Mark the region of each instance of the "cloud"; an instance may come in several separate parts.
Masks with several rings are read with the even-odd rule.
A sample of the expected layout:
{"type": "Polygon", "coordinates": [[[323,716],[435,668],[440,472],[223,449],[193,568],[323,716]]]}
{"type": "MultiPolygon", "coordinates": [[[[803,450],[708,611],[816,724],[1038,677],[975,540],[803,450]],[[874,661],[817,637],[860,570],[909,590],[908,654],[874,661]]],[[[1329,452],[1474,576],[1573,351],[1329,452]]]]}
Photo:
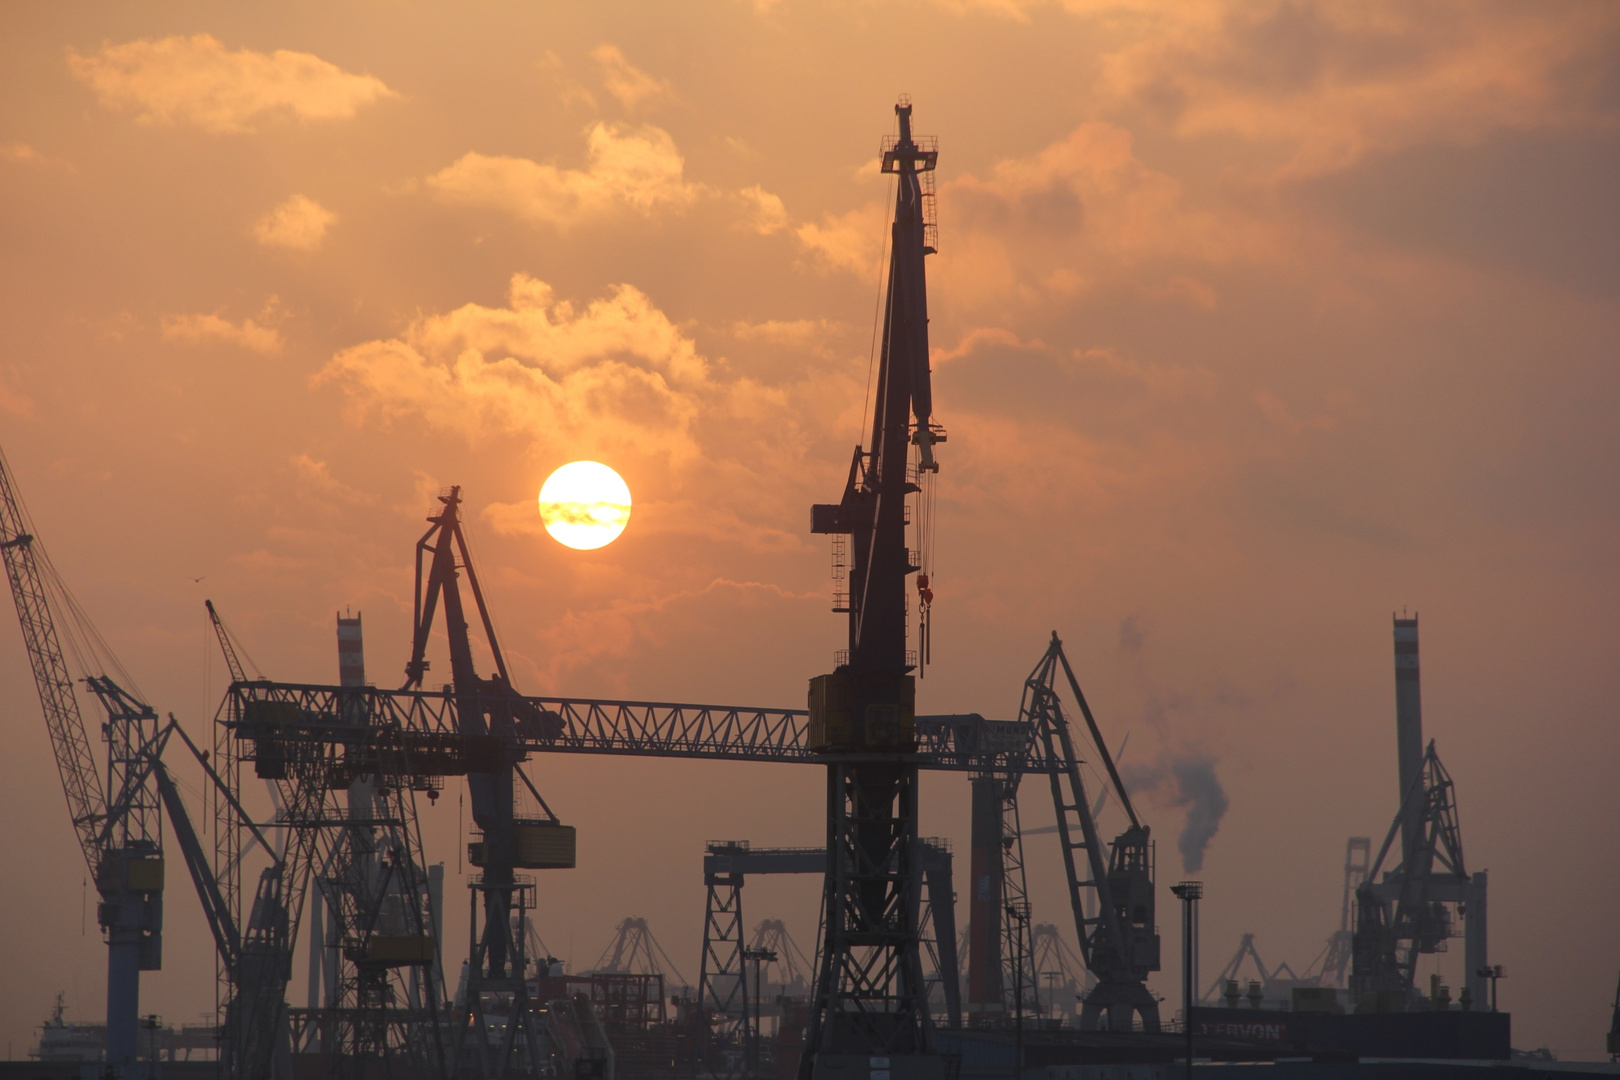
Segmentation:
{"type": "Polygon", "coordinates": [[[519,158],[469,153],[425,181],[445,202],[496,209],[535,224],[547,225],[563,231],[577,224],[598,220],[627,209],[647,217],[660,210],[683,211],[697,199],[702,189],[683,180],[684,162],[668,132],[647,124],[633,129],[598,122],[587,132],[588,164],[584,170],[562,168],[519,158]]]}
{"type": "Polygon", "coordinates": [[[310,53],[279,50],[267,54],[245,49],[232,52],[209,34],[104,45],[98,52],[85,56],[70,48],[67,61],[73,76],[90,87],[105,108],[135,112],[141,122],[193,125],[216,134],[249,131],[253,122],[266,114],[308,121],[349,119],[362,107],[397,95],[376,77],[348,72],[310,53]]]}
{"type": "Polygon", "coordinates": [[[741,227],[762,235],[771,235],[784,229],[788,223],[788,217],[782,200],[777,196],[765,191],[758,184],[737,192],[737,198],[744,204],[746,217],[741,227]]]}
{"type": "Polygon", "coordinates": [[[34,167],[59,167],[71,172],[73,168],[69,162],[43,154],[30,144],[22,142],[0,143],[0,161],[34,167]]]}
{"type": "Polygon", "coordinates": [[[359,491],[332,476],[327,462],[313,458],[305,453],[299,453],[288,460],[304,488],[358,506],[375,506],[378,500],[376,496],[359,491]]]}
{"type": "Polygon", "coordinates": [[[821,223],[805,223],[794,231],[802,246],[812,254],[819,268],[826,270],[844,270],[866,279],[876,273],[885,243],[886,205],[882,202],[873,202],[840,215],[824,214],[821,223]]]}
{"type": "Polygon", "coordinates": [[[0,159],[12,163],[34,164],[41,163],[44,159],[42,155],[30,145],[22,142],[0,143],[0,159]]]}
{"type": "Polygon", "coordinates": [[[549,284],[521,274],[513,277],[506,309],[467,304],[449,313],[418,320],[399,338],[369,342],[338,352],[315,379],[342,385],[357,419],[374,415],[386,421],[414,414],[476,442],[491,434],[526,436],[541,445],[559,441],[588,454],[611,448],[684,460],[696,454],[692,431],[710,369],[691,341],[640,291],[625,285],[580,309],[556,297],[549,284]]]}
{"type": "MultiPolygon", "coordinates": [[[[771,385],[744,373],[753,366],[704,357],[691,337],[637,288],[625,284],[585,303],[562,299],[547,283],[520,273],[512,277],[505,305],[466,304],[450,311],[418,317],[390,338],[367,341],[338,351],[311,382],[342,392],[349,421],[363,426],[413,423],[484,448],[497,441],[516,446],[528,469],[584,458],[610,463],[636,492],[646,483],[660,494],[637,500],[635,532],[664,534],[707,551],[719,543],[761,553],[795,549],[808,491],[782,477],[807,475],[818,432],[829,430],[861,394],[859,358],[820,359],[785,377],[779,364],[770,368],[771,385]]],[[[499,533],[539,536],[535,505],[493,505],[486,514],[499,533]]],[[[772,351],[790,356],[814,348],[808,330],[772,351]]]]}
{"type": "Polygon", "coordinates": [[[618,101],[627,112],[635,112],[643,103],[673,97],[673,91],[667,80],[656,79],[632,65],[617,46],[602,44],[589,54],[596,63],[601,80],[608,93],[618,101]]]}
{"type": "Polygon", "coordinates": [[[257,221],[253,229],[254,236],[262,245],[283,247],[297,250],[312,251],[320,247],[328,228],[339,221],[339,216],[303,194],[294,194],[257,221]]]}
{"type": "Polygon", "coordinates": [[[739,341],[758,342],[774,346],[800,349],[819,354],[826,354],[825,341],[844,330],[842,324],[824,319],[800,319],[796,320],[769,320],[758,323],[736,322],[731,326],[731,335],[739,341]]]}
{"type": "MultiPolygon", "coordinates": [[[[687,536],[699,538],[711,544],[737,545],[749,551],[775,553],[804,550],[808,543],[797,534],[749,521],[733,512],[689,500],[671,502],[639,500],[634,503],[633,522],[639,535],[687,536]]],[[[518,503],[490,503],[481,513],[495,533],[506,536],[548,536],[534,500],[518,503]]]]}
{"type": "Polygon", "coordinates": [[[1471,5],[1417,7],[1395,2],[1340,3],[1319,1],[1243,5],[1142,5],[1134,38],[1105,56],[1097,92],[1100,102],[1141,108],[1183,136],[1235,135],[1266,148],[1255,159],[1283,176],[1311,175],[1345,168],[1366,157],[1422,142],[1472,143],[1499,129],[1612,125],[1612,110],[1596,85],[1576,74],[1612,49],[1620,18],[1610,5],[1567,5],[1552,9],[1471,5]]]}
{"type": "Polygon", "coordinates": [[[953,225],[941,244],[945,252],[929,270],[951,302],[966,308],[1063,303],[1104,283],[1128,283],[1137,294],[1154,301],[1211,310],[1219,304],[1216,292],[1191,272],[1188,263],[1219,267],[1240,263],[1277,263],[1300,258],[1303,242],[1282,224],[1228,207],[1219,213],[1193,205],[1178,180],[1138,159],[1130,131],[1111,124],[1088,121],[1031,156],[999,160],[984,178],[967,174],[941,185],[940,204],[948,208],[953,225]]]}
{"type": "Polygon", "coordinates": [[[567,73],[566,66],[562,60],[555,52],[547,50],[536,65],[542,71],[549,73],[557,87],[562,105],[583,105],[594,111],[597,107],[596,98],[590,91],[567,73]]]}
{"type": "MultiPolygon", "coordinates": [[[[1177,179],[1139,160],[1130,131],[1110,123],[1086,122],[1032,155],[998,160],[986,175],[963,174],[940,185],[939,203],[951,216],[940,257],[929,262],[929,278],[957,310],[1066,303],[1104,283],[1127,283],[1136,294],[1160,303],[1214,311],[1220,296],[1186,262],[1222,267],[1237,262],[1275,262],[1299,257],[1298,246],[1285,242],[1286,225],[1227,207],[1218,213],[1194,205],[1177,179]]],[[[877,272],[887,236],[888,203],[876,200],[858,209],[799,225],[794,233],[819,270],[848,272],[868,280],[877,272]]]]}
{"type": "MultiPolygon", "coordinates": [[[[1043,367],[1085,380],[1090,394],[1109,386],[1146,390],[1162,396],[1210,388],[1214,375],[1206,368],[1170,364],[1144,363],[1111,347],[1057,349],[1038,338],[1024,340],[1006,328],[982,327],[968,331],[954,349],[935,349],[930,361],[935,370],[966,367],[971,362],[994,364],[1000,379],[1009,379],[1020,366],[1027,369],[1043,367]]],[[[1051,400],[1054,387],[1034,395],[1037,400],[1051,400]]]]}
{"type": "Polygon", "coordinates": [[[262,326],[250,318],[236,325],[217,314],[182,314],[164,316],[162,320],[162,335],[165,340],[196,344],[219,340],[267,356],[275,355],[281,351],[284,341],[280,332],[272,327],[262,326]]]}

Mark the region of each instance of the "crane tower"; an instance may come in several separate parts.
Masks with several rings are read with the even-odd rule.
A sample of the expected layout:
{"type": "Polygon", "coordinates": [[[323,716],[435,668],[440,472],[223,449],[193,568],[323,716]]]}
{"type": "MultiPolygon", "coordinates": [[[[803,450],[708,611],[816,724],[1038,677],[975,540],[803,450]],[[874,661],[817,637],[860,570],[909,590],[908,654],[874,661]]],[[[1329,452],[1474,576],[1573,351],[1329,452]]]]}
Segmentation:
{"type": "MultiPolygon", "coordinates": [[[[933,141],[913,136],[910,100],[903,98],[896,107],[900,132],[882,147],[882,169],[897,179],[885,313],[869,448],[856,446],[841,502],[812,507],[812,532],[830,534],[852,554],[847,593],[848,643],[833,672],[810,681],[809,745],[825,757],[827,772],[827,846],[823,944],[799,1080],[816,1080],[881,1058],[897,1080],[930,1077],[945,1061],[927,1056],[928,1002],[920,961],[915,868],[919,855],[914,675],[918,657],[907,650],[909,576],[924,567],[907,540],[907,502],[938,471],[932,448],[944,435],[932,419],[924,258],[934,250],[930,206],[937,149],[933,141]]],[[[931,598],[925,578],[917,579],[920,611],[931,598]]]]}

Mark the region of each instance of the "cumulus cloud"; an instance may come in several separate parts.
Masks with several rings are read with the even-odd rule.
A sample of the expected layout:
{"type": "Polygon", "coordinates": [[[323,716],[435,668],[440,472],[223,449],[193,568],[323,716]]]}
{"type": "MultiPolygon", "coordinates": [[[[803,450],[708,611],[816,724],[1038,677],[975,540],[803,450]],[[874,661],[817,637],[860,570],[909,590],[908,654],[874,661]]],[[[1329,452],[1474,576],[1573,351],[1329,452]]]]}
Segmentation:
{"type": "Polygon", "coordinates": [[[233,323],[217,314],[179,314],[164,316],[162,320],[162,335],[165,340],[194,344],[216,341],[235,345],[266,356],[274,355],[280,352],[284,343],[281,333],[273,327],[260,325],[250,318],[244,320],[239,324],[233,323]]]}
{"type": "MultiPolygon", "coordinates": [[[[363,425],[419,424],[479,446],[503,439],[537,467],[583,458],[612,463],[635,489],[639,478],[662,477],[663,499],[637,500],[637,533],[656,532],[759,551],[778,551],[803,544],[796,531],[808,493],[783,483],[783,474],[797,476],[818,432],[827,429],[861,394],[859,358],[843,364],[821,360],[786,378],[778,368],[771,385],[750,376],[724,358],[708,359],[691,337],[639,289],[623,284],[585,303],[563,299],[546,282],[518,273],[503,305],[470,304],[415,319],[394,337],[364,342],[336,353],[311,382],[342,392],[349,421],[363,425]]],[[[529,534],[539,525],[533,503],[491,506],[488,519],[503,534],[529,534]]],[[[809,329],[779,335],[781,353],[805,352],[816,335],[809,329]]]]}
{"type": "Polygon", "coordinates": [[[745,229],[763,235],[772,235],[787,227],[788,218],[783,202],[779,197],[766,191],[757,184],[737,192],[737,198],[743,203],[745,216],[740,225],[745,229]]]}
{"type": "Polygon", "coordinates": [[[294,194],[257,221],[253,229],[254,237],[263,245],[310,251],[319,249],[329,227],[339,220],[339,216],[303,194],[294,194]]]}
{"type": "Polygon", "coordinates": [[[709,383],[709,366],[689,339],[640,291],[626,285],[580,309],[556,297],[549,284],[519,273],[511,282],[508,308],[468,304],[449,313],[418,320],[398,338],[368,342],[337,353],[315,380],[342,385],[357,418],[374,415],[386,421],[413,414],[474,441],[490,434],[527,436],[542,444],[556,439],[584,449],[613,447],[685,460],[696,454],[692,428],[709,383]]]}
{"type": "Polygon", "coordinates": [[[374,76],[349,72],[310,53],[280,50],[265,54],[244,48],[233,52],[209,34],[105,44],[98,52],[86,56],[69,49],[68,66],[75,78],[88,85],[106,108],[135,113],[141,122],[193,125],[214,133],[247,132],[254,121],[266,114],[308,121],[350,119],[360,108],[397,95],[374,76]]]}
{"type": "Polygon", "coordinates": [[[821,223],[807,222],[796,229],[795,234],[801,245],[812,255],[817,266],[825,270],[842,270],[866,278],[877,271],[886,236],[887,206],[882,202],[874,202],[840,215],[824,214],[821,223]]]}
{"type": "Polygon", "coordinates": [[[646,124],[632,129],[598,122],[587,132],[588,163],[585,169],[570,169],[519,158],[469,153],[426,180],[428,185],[446,202],[496,209],[536,224],[565,230],[577,224],[597,220],[626,209],[647,216],[661,210],[683,211],[697,199],[702,189],[683,179],[684,161],[667,131],[646,124]]]}
{"type": "Polygon", "coordinates": [[[591,51],[590,56],[597,66],[599,76],[605,89],[628,112],[634,112],[645,103],[672,97],[674,92],[667,80],[656,79],[631,64],[619,48],[610,44],[604,44],[591,51]]]}

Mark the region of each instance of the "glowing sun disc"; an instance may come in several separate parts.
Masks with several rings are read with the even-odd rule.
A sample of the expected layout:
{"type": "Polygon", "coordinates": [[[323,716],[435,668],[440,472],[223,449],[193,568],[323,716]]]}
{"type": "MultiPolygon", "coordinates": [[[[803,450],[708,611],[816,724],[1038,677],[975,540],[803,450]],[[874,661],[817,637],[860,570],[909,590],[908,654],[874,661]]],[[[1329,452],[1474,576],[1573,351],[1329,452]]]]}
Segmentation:
{"type": "Polygon", "coordinates": [[[632,507],[631,494],[624,480],[611,467],[592,461],[576,461],[558,468],[545,481],[538,495],[539,511],[547,532],[558,542],[576,550],[594,550],[611,543],[625,530],[632,507]]]}

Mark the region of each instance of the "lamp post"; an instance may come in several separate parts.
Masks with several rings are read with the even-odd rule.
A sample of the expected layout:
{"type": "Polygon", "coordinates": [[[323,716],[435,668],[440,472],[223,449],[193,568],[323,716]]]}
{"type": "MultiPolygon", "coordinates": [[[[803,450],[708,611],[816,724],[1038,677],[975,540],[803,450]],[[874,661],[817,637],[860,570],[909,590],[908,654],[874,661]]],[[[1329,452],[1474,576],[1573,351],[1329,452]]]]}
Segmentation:
{"type": "Polygon", "coordinates": [[[158,1041],[161,1028],[161,1022],[158,1014],[151,1014],[139,1022],[140,1026],[148,1032],[148,1058],[149,1062],[148,1077],[155,1078],[160,1075],[158,1041]]]}
{"type": "Polygon", "coordinates": [[[1022,994],[1024,970],[1024,947],[1030,915],[1030,908],[1027,901],[1012,901],[1005,905],[1006,914],[1019,924],[1016,954],[1015,977],[1015,1055],[1013,1075],[1018,1078],[1022,1076],[1023,1022],[1022,994]]]}
{"type": "MultiPolygon", "coordinates": [[[[775,962],[778,958],[776,951],[761,947],[745,947],[743,951],[744,964],[751,959],[755,966],[755,1016],[750,1035],[748,1076],[753,1077],[758,1075],[759,1030],[762,1022],[762,964],[769,962],[775,962]]],[[[746,1012],[747,1004],[745,995],[744,1008],[746,1012]]]]}
{"type": "Polygon", "coordinates": [[[1491,987],[1490,1002],[1491,1012],[1497,1012],[1497,980],[1507,975],[1505,967],[1501,965],[1490,965],[1479,968],[1475,973],[1477,977],[1488,979],[1491,987]]]}
{"type": "Polygon", "coordinates": [[[1193,1003],[1197,949],[1197,919],[1196,906],[1202,895],[1202,883],[1198,881],[1183,881],[1170,890],[1183,901],[1183,986],[1184,1006],[1183,1013],[1186,1044],[1186,1075],[1190,1080],[1193,1070],[1193,1024],[1191,1013],[1193,1003]]]}

